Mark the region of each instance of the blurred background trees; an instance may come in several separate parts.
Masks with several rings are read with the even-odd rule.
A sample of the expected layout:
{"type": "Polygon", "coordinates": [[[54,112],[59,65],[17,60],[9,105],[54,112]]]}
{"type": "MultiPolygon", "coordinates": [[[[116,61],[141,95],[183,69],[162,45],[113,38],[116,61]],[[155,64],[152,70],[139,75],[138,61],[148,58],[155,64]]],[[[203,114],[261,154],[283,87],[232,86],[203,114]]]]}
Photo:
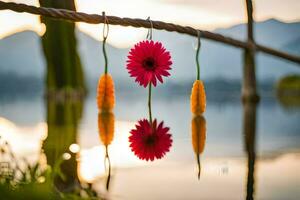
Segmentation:
{"type": "MultiPolygon", "coordinates": [[[[86,93],[86,89],[83,70],[79,55],[77,51],[77,43],[75,35],[75,22],[69,22],[56,20],[46,17],[41,16],[41,22],[45,24],[46,28],[46,32],[42,37],[42,44],[46,62],[47,63],[46,78],[46,93],[51,96],[51,95],[76,96],[82,96],[86,93]]],[[[39,0],[41,6],[46,7],[60,8],[72,10],[76,10],[74,0],[39,0]]]]}

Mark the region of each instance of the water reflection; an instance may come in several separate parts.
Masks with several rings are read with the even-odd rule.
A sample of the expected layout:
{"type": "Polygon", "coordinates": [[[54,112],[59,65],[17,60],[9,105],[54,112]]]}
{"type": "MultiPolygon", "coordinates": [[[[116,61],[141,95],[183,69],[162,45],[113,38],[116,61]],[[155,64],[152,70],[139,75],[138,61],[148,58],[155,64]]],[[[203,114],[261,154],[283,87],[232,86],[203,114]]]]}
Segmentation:
{"type": "Polygon", "coordinates": [[[169,152],[172,145],[173,139],[172,141],[172,136],[169,132],[170,128],[164,126],[164,122],[162,120],[159,124],[155,118],[153,122],[150,120],[144,119],[138,121],[135,128],[130,131],[131,134],[129,138],[130,146],[132,151],[139,159],[149,161],[153,161],[156,159],[160,159],[164,157],[167,152],[169,152]]]}
{"type": "Polygon", "coordinates": [[[83,99],[74,98],[67,98],[65,99],[48,99],[46,100],[48,132],[48,137],[43,142],[42,148],[43,152],[46,156],[47,165],[54,169],[56,173],[53,174],[53,183],[56,189],[63,193],[60,194],[71,195],[75,198],[88,197],[95,197],[99,194],[92,188],[92,184],[86,184],[79,179],[78,170],[78,154],[80,151],[80,147],[77,143],[78,135],[78,128],[82,115],[84,102],[83,99]]]}
{"type": "Polygon", "coordinates": [[[106,189],[107,191],[109,190],[111,174],[111,163],[108,148],[109,146],[112,142],[114,138],[115,122],[114,114],[111,112],[101,112],[99,113],[98,114],[98,125],[99,137],[101,141],[105,147],[105,151],[104,162],[105,171],[107,175],[106,185],[106,189]]]}
{"type": "MultiPolygon", "coordinates": [[[[267,102],[262,102],[258,113],[255,104],[243,104],[243,111],[235,104],[217,112],[214,106],[209,105],[205,117],[205,122],[207,130],[204,153],[200,154],[202,171],[201,176],[201,182],[197,181],[194,170],[197,157],[193,157],[197,151],[201,152],[200,141],[194,153],[194,145],[191,149],[191,135],[185,133],[192,124],[188,108],[189,102],[178,98],[176,103],[171,104],[166,100],[158,101],[156,105],[159,109],[154,111],[161,117],[165,119],[167,124],[171,125],[174,138],[173,149],[164,159],[151,163],[147,163],[136,158],[130,150],[128,138],[129,132],[134,126],[132,119],[137,117],[125,118],[120,111],[125,107],[124,101],[120,101],[121,106],[117,107],[118,121],[115,116],[114,134],[103,137],[97,131],[97,112],[94,99],[87,106],[89,111],[84,113],[84,121],[79,124],[82,119],[78,118],[76,127],[78,131],[68,133],[77,135],[73,141],[68,142],[63,149],[77,159],[77,175],[80,182],[89,182],[85,186],[93,188],[100,194],[106,194],[105,189],[108,180],[109,195],[111,199],[141,199],[141,197],[150,196],[154,199],[164,198],[194,199],[201,196],[205,199],[287,199],[297,199],[300,173],[298,169],[300,165],[299,154],[295,154],[290,148],[284,146],[285,142],[294,141],[298,144],[298,129],[296,125],[296,116],[280,115],[284,110],[274,107],[266,107],[267,102]],[[181,111],[180,121],[171,113],[176,108],[181,111]],[[113,167],[109,170],[108,160],[104,162],[106,154],[105,144],[107,144],[107,153],[113,167]],[[158,183],[162,186],[155,190],[151,189],[158,183]],[[277,143],[283,144],[284,150],[279,149],[277,143]],[[264,150],[270,143],[274,144],[269,149],[264,150]],[[285,173],[279,175],[277,171],[284,171],[285,173]],[[175,191],[169,189],[174,187],[179,188],[175,191]],[[168,108],[161,112],[161,108],[168,108]],[[259,127],[256,123],[256,116],[258,121],[259,127]],[[99,145],[99,140],[104,145],[99,145]],[[278,128],[278,132],[273,131],[278,128]],[[259,143],[255,140],[259,138],[259,143]]],[[[45,164],[46,157],[36,158],[41,149],[40,141],[43,141],[43,149],[50,138],[52,133],[50,123],[48,129],[45,122],[23,126],[18,120],[12,119],[1,113],[6,118],[14,121],[0,120],[0,133],[11,145],[13,150],[32,159],[31,166],[44,159],[43,163],[45,164]]],[[[63,113],[67,110],[77,110],[73,102],[51,102],[52,106],[63,113]]],[[[61,129],[63,135],[67,138],[66,130],[61,129]]],[[[61,120],[67,118],[60,115],[61,120]]],[[[140,107],[144,105],[141,99],[140,107]]],[[[61,126],[68,124],[60,122],[61,126]]],[[[295,149],[300,146],[295,144],[295,149]]],[[[142,112],[140,108],[138,115],[142,112]]],[[[0,159],[4,158],[0,154],[0,159]]]]}
{"type": "Polygon", "coordinates": [[[205,146],[206,138],[206,121],[204,116],[201,115],[197,115],[193,117],[191,123],[192,135],[192,144],[194,152],[196,157],[198,168],[198,179],[200,179],[201,168],[200,161],[200,154],[202,154],[204,150],[205,146]]]}
{"type": "Polygon", "coordinates": [[[62,172],[65,176],[63,178],[59,176],[55,177],[55,184],[59,190],[71,192],[76,190],[79,182],[77,172],[76,153],[71,152],[69,149],[71,145],[77,143],[78,132],[77,132],[80,119],[81,119],[83,106],[83,102],[79,100],[68,99],[64,101],[52,100],[46,100],[47,109],[47,113],[48,135],[47,139],[43,143],[42,148],[46,156],[47,160],[47,164],[53,167],[57,161],[65,152],[69,152],[71,154],[71,158],[63,162],[60,167],[62,172]]]}
{"type": "Polygon", "coordinates": [[[246,151],[248,159],[248,166],[247,185],[247,189],[246,200],[250,200],[254,199],[254,175],[255,167],[256,151],[255,147],[256,141],[256,115],[257,103],[253,102],[244,102],[243,106],[244,112],[243,124],[244,140],[245,151],[246,151]]]}

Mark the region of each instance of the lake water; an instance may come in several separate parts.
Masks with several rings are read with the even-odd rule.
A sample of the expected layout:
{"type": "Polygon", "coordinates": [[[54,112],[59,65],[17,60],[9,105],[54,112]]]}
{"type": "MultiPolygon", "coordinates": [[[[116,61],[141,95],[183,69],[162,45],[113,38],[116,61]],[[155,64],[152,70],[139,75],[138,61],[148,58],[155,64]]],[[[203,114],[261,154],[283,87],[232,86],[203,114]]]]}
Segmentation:
{"type": "Polygon", "coordinates": [[[173,143],[169,153],[160,160],[149,162],[140,160],[130,151],[128,137],[137,120],[148,117],[147,98],[147,93],[136,93],[132,91],[120,91],[116,93],[117,104],[114,111],[115,119],[115,130],[112,143],[108,147],[109,156],[111,163],[111,171],[108,191],[106,187],[108,175],[107,159],[105,161],[105,147],[99,138],[98,129],[98,113],[95,97],[90,96],[84,102],[48,103],[40,96],[21,98],[2,98],[0,102],[0,133],[2,140],[8,141],[18,158],[25,157],[31,163],[41,162],[51,164],[64,152],[69,151],[74,152],[75,159],[65,171],[68,176],[80,181],[90,183],[100,196],[113,199],[253,199],[300,199],[300,108],[284,108],[272,97],[263,97],[258,105],[255,115],[255,107],[251,107],[247,115],[237,95],[224,98],[216,95],[208,99],[206,111],[204,115],[206,122],[206,138],[204,151],[200,156],[201,174],[198,180],[198,167],[195,153],[192,146],[191,127],[192,116],[190,112],[188,93],[176,94],[154,93],[152,101],[153,116],[170,128],[172,135],[173,143]]]}

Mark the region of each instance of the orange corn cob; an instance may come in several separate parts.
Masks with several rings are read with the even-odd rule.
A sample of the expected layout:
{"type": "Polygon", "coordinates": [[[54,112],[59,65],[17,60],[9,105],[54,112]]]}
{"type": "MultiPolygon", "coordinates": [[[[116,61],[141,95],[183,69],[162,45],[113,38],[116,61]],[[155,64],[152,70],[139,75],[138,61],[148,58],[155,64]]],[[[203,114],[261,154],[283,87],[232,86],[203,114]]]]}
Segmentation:
{"type": "Polygon", "coordinates": [[[115,102],[114,89],[114,85],[112,77],[110,74],[103,74],[100,78],[98,83],[97,94],[97,103],[99,111],[110,111],[114,108],[115,102]]]}
{"type": "Polygon", "coordinates": [[[206,138],[206,122],[205,118],[201,115],[196,115],[198,116],[193,117],[192,122],[192,143],[194,152],[198,155],[202,153],[204,150],[206,138]]]}
{"type": "Polygon", "coordinates": [[[105,146],[108,146],[112,141],[114,137],[114,124],[115,120],[114,118],[114,114],[110,112],[100,112],[102,113],[98,113],[98,125],[99,135],[100,139],[105,146]]]}
{"type": "Polygon", "coordinates": [[[196,80],[193,85],[191,93],[190,102],[191,100],[191,112],[196,115],[199,115],[205,112],[206,106],[206,98],[204,86],[203,82],[200,80],[196,80]]]}
{"type": "Polygon", "coordinates": [[[200,155],[204,150],[206,139],[206,123],[205,118],[201,115],[197,115],[193,117],[192,122],[192,143],[193,149],[195,153],[197,161],[198,169],[198,179],[200,179],[201,168],[200,161],[200,155]]]}

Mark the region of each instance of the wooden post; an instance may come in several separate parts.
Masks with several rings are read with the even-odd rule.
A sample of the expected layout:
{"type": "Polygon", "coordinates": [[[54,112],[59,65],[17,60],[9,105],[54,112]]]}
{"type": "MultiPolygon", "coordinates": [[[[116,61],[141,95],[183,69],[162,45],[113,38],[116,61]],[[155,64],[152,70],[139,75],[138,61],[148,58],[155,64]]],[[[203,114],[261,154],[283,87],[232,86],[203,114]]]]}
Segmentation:
{"type": "Polygon", "coordinates": [[[254,179],[255,161],[256,157],[255,148],[256,123],[256,113],[257,105],[259,101],[259,96],[256,89],[256,84],[255,61],[255,42],[253,32],[253,7],[252,0],[246,0],[247,14],[247,18],[248,22],[247,25],[247,29],[248,43],[250,44],[250,48],[245,49],[244,54],[244,65],[243,78],[242,95],[244,115],[243,129],[245,140],[245,149],[247,153],[248,159],[247,191],[246,200],[253,200],[254,192],[254,179]]]}
{"type": "Polygon", "coordinates": [[[247,178],[246,199],[247,200],[253,200],[254,198],[255,186],[254,181],[255,183],[255,171],[256,149],[256,117],[257,103],[255,102],[246,101],[243,105],[243,124],[244,142],[244,146],[246,154],[248,158],[247,168],[248,168],[247,178]]]}
{"type": "Polygon", "coordinates": [[[247,14],[248,23],[247,24],[248,42],[251,46],[253,48],[249,48],[245,49],[244,56],[244,66],[243,77],[242,96],[242,100],[245,101],[259,102],[259,97],[257,93],[256,87],[256,83],[255,62],[255,43],[253,33],[253,9],[252,0],[246,0],[247,14]]]}
{"type": "MultiPolygon", "coordinates": [[[[60,21],[49,17],[41,16],[41,22],[46,25],[46,32],[41,38],[43,50],[47,67],[46,80],[46,91],[47,97],[57,99],[72,98],[79,99],[84,97],[87,89],[85,83],[83,68],[77,48],[77,42],[75,32],[75,22],[60,21]]],[[[41,6],[59,8],[61,8],[75,11],[75,0],[39,0],[41,6]]]]}

